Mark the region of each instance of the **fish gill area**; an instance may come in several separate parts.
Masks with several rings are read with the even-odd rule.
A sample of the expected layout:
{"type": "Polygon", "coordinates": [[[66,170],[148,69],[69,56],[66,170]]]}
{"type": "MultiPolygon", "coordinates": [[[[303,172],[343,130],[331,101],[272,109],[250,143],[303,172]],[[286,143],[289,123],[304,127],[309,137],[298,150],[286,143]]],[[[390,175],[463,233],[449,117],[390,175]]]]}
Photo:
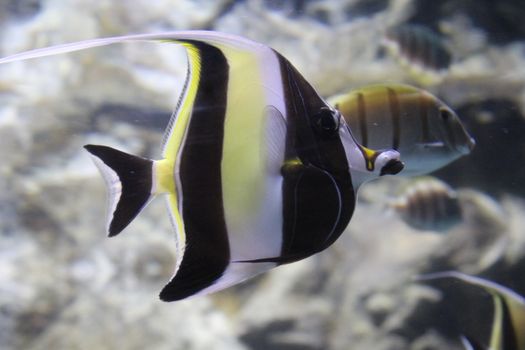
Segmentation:
{"type": "Polygon", "coordinates": [[[418,83],[406,69],[384,51],[381,42],[387,28],[406,23],[423,24],[446,35],[454,61],[442,82],[424,86],[452,106],[477,141],[472,154],[433,174],[456,189],[463,214],[461,222],[444,232],[422,231],[410,227],[386,205],[410,179],[389,176],[362,187],[354,216],[343,236],[328,250],[302,261],[279,268],[220,293],[173,303],[162,303],[157,293],[172,275],[175,262],[174,234],[162,200],[153,201],[124,234],[112,239],[105,238],[105,195],[102,181],[82,146],[89,143],[106,144],[151,158],[160,158],[160,141],[184,81],[186,62],[184,50],[168,44],[132,43],[0,66],[0,349],[113,349],[344,350],[402,350],[463,349],[458,336],[468,333],[485,337],[490,331],[492,312],[489,295],[452,284],[422,283],[413,278],[434,271],[457,270],[491,279],[525,295],[525,166],[525,26],[523,5],[518,1],[475,1],[448,0],[429,5],[423,0],[394,0],[266,1],[260,0],[178,1],[0,0],[0,57],[34,48],[98,37],[188,29],[209,29],[242,35],[271,46],[287,57],[324,97],[371,83],[392,82],[418,83]]]}

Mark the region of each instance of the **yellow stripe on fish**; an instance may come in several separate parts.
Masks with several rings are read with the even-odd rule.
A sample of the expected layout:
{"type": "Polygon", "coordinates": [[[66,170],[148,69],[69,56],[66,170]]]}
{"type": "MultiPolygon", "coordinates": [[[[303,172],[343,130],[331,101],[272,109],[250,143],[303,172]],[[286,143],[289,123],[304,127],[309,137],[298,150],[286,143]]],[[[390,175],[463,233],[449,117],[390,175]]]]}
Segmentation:
{"type": "Polygon", "coordinates": [[[328,102],[340,111],[359,143],[366,147],[376,150],[381,149],[394,149],[400,152],[405,163],[405,168],[401,175],[410,176],[425,174],[441,168],[463,155],[469,154],[475,144],[473,138],[468,134],[457,115],[445,103],[426,91],[409,85],[399,84],[378,84],[355,89],[343,94],[329,98],[328,102]]]}
{"type": "Polygon", "coordinates": [[[188,53],[188,71],[184,87],[163,139],[163,159],[155,161],[128,154],[106,146],[86,145],[105,180],[109,192],[108,231],[110,237],[119,234],[140,212],[155,195],[167,194],[170,217],[176,232],[177,259],[174,276],[161,292],[161,300],[170,301],[220,290],[281,264],[297,261],[326,249],[341,235],[351,219],[356,201],[356,191],[362,183],[382,175],[399,173],[403,168],[398,151],[391,149],[373,151],[357,143],[342,115],[324,101],[287,59],[269,47],[238,36],[206,31],[188,31],[98,39],[31,51],[0,59],[0,64],[123,42],[141,40],[171,42],[183,45],[188,53]]]}

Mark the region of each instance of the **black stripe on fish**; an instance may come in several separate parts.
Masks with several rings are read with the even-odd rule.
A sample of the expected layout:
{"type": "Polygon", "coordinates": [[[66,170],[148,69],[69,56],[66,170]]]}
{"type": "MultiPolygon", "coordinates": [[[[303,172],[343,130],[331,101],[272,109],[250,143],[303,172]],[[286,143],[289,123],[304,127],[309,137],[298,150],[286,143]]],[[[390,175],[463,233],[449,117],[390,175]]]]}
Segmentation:
{"type": "Polygon", "coordinates": [[[201,70],[192,74],[201,74],[192,114],[187,131],[180,162],[180,176],[182,195],[182,214],[186,236],[186,246],[183,259],[175,276],[161,291],[160,298],[165,301],[179,300],[194,294],[211,285],[221,277],[229,264],[230,250],[223,206],[221,167],[229,72],[229,66],[226,58],[220,49],[201,42],[185,41],[197,49],[201,63],[201,70]]]}
{"type": "Polygon", "coordinates": [[[399,100],[397,94],[395,90],[391,88],[387,88],[390,110],[392,118],[392,131],[393,139],[392,148],[395,150],[399,150],[401,132],[400,125],[400,109],[399,100]]]}
{"type": "Polygon", "coordinates": [[[456,146],[456,139],[454,131],[452,127],[451,121],[453,118],[450,111],[449,110],[445,108],[441,108],[439,111],[440,115],[440,117],[445,127],[445,131],[451,146],[454,147],[456,146]]]}
{"type": "Polygon", "coordinates": [[[428,97],[421,93],[419,93],[419,102],[420,110],[419,114],[421,118],[421,133],[422,137],[421,141],[423,144],[426,143],[430,142],[429,116],[428,114],[429,110],[429,101],[428,97]]]}
{"type": "Polygon", "coordinates": [[[414,51],[413,46],[414,48],[414,43],[413,36],[411,36],[409,32],[403,27],[400,27],[395,29],[393,33],[393,38],[397,41],[399,46],[400,46],[400,50],[403,54],[408,56],[409,59],[413,59],[412,54],[414,51]]]}
{"type": "Polygon", "coordinates": [[[424,225],[425,219],[425,215],[426,211],[424,207],[425,206],[420,204],[421,200],[419,198],[420,196],[416,194],[413,198],[409,198],[408,205],[408,212],[409,218],[413,218],[414,222],[417,226],[421,226],[424,225]]]}
{"type": "Polygon", "coordinates": [[[302,76],[286,59],[277,53],[280,64],[287,115],[287,130],[285,154],[285,164],[281,170],[284,179],[282,188],[283,204],[283,239],[279,263],[286,263],[302,259],[323,250],[334,242],[346,227],[353,213],[355,204],[355,196],[344,147],[341,141],[338,128],[331,134],[317,132],[317,118],[320,114],[327,119],[331,115],[336,119],[342,117],[336,112],[331,110],[302,76]]]}
{"type": "Polygon", "coordinates": [[[441,196],[432,195],[434,196],[429,196],[427,197],[423,196],[423,201],[425,209],[426,209],[425,214],[425,220],[430,224],[434,226],[439,219],[440,212],[439,211],[440,204],[439,203],[441,200],[441,196]]]}
{"type": "Polygon", "coordinates": [[[441,41],[440,39],[435,39],[439,42],[433,46],[435,51],[436,63],[435,65],[437,69],[446,69],[451,65],[452,61],[452,57],[448,50],[441,41]]]}
{"type": "Polygon", "coordinates": [[[445,209],[444,217],[448,218],[450,220],[460,220],[462,216],[462,209],[458,200],[457,197],[446,197],[445,199],[444,197],[445,207],[444,211],[445,209]]]}
{"type": "Polygon", "coordinates": [[[446,69],[450,66],[452,59],[451,55],[445,45],[442,38],[436,33],[425,27],[420,27],[417,31],[422,40],[425,42],[427,54],[426,54],[422,63],[431,68],[435,70],[439,70],[446,69]]]}
{"type": "Polygon", "coordinates": [[[415,57],[417,61],[419,61],[422,66],[428,67],[432,69],[436,69],[436,66],[434,50],[434,42],[431,36],[427,35],[426,29],[419,31],[414,31],[413,34],[417,39],[421,48],[420,53],[415,57]]]}
{"type": "Polygon", "coordinates": [[[428,57],[429,52],[428,51],[428,46],[423,35],[417,35],[417,33],[407,31],[407,35],[411,37],[414,44],[413,43],[413,48],[412,55],[411,59],[415,61],[419,61],[423,64],[429,61],[426,61],[428,57]]]}
{"type": "Polygon", "coordinates": [[[367,147],[368,147],[368,128],[367,123],[366,106],[363,94],[358,92],[357,97],[358,111],[358,115],[359,127],[361,135],[361,139],[360,142],[362,146],[367,147]]]}
{"type": "Polygon", "coordinates": [[[400,34],[402,38],[402,44],[405,51],[406,49],[406,54],[411,61],[418,61],[420,56],[419,50],[420,46],[418,36],[406,28],[401,28],[400,34]]]}

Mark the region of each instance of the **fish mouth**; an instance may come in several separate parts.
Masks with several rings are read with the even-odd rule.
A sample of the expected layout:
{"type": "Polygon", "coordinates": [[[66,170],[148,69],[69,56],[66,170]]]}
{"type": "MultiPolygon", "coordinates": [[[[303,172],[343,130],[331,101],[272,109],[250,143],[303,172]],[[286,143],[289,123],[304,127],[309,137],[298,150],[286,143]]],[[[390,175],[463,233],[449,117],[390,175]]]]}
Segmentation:
{"type": "Polygon", "coordinates": [[[463,155],[467,155],[471,153],[474,149],[476,145],[476,143],[474,139],[472,137],[468,136],[465,144],[458,148],[459,152],[463,155]]]}
{"type": "Polygon", "coordinates": [[[471,137],[469,137],[468,144],[469,150],[471,153],[474,149],[476,144],[475,140],[471,137]]]}
{"type": "Polygon", "coordinates": [[[403,162],[398,159],[391,159],[381,168],[380,172],[380,176],[389,175],[395,175],[397,174],[403,170],[405,166],[404,162],[403,162]]]}

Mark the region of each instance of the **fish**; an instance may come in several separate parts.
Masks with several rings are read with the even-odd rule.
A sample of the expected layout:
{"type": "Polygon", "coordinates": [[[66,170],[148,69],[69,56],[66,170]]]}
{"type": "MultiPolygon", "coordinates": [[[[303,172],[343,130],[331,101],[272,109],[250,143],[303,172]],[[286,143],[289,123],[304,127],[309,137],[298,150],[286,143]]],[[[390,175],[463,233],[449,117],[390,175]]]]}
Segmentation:
{"type": "Polygon", "coordinates": [[[444,38],[429,28],[421,25],[413,24],[403,24],[388,29],[385,34],[382,43],[388,52],[399,61],[400,64],[405,67],[415,80],[424,85],[434,85],[443,81],[447,74],[452,61],[452,56],[445,42],[444,38]]]}
{"type": "Polygon", "coordinates": [[[280,265],[294,262],[321,252],[335,242],[350,222],[356,203],[357,188],[363,183],[381,176],[400,172],[404,168],[398,151],[392,150],[372,150],[359,144],[339,112],[327,103],[284,56],[266,45],[238,36],[212,31],[180,31],[95,39],[25,52],[0,59],[0,64],[118,43],[143,40],[182,45],[186,50],[188,60],[186,80],[162,142],[162,159],[154,160],[127,153],[105,145],[84,145],[105,179],[108,195],[107,230],[110,237],[120,234],[152,199],[158,196],[166,196],[169,216],[175,231],[176,260],[173,277],[159,293],[162,301],[174,301],[218,291],[280,265]]]}
{"type": "Polygon", "coordinates": [[[441,168],[464,155],[468,155],[475,148],[475,140],[466,130],[459,117],[449,106],[427,91],[410,85],[395,83],[385,83],[365,86],[328,98],[328,102],[341,112],[346,122],[352,130],[355,138],[364,146],[373,149],[393,149],[399,151],[406,166],[400,176],[413,176],[426,174],[441,168]]]}
{"type": "Polygon", "coordinates": [[[460,335],[460,340],[465,350],[490,350],[492,349],[487,349],[479,342],[475,339],[462,335],[461,337],[460,335]]]}
{"type": "Polygon", "coordinates": [[[466,336],[462,336],[461,340],[466,350],[525,350],[525,298],[514,291],[497,283],[478,277],[472,276],[456,271],[447,271],[423,275],[416,278],[419,280],[433,280],[447,278],[451,278],[459,280],[467,284],[480,287],[492,296],[494,311],[491,334],[488,347],[483,346],[479,340],[466,336]]]}
{"type": "Polygon", "coordinates": [[[456,191],[444,182],[434,177],[428,176],[417,178],[407,184],[401,194],[388,204],[397,212],[406,224],[418,230],[429,230],[439,232],[443,232],[448,230],[458,224],[462,221],[462,208],[456,191]]]}

